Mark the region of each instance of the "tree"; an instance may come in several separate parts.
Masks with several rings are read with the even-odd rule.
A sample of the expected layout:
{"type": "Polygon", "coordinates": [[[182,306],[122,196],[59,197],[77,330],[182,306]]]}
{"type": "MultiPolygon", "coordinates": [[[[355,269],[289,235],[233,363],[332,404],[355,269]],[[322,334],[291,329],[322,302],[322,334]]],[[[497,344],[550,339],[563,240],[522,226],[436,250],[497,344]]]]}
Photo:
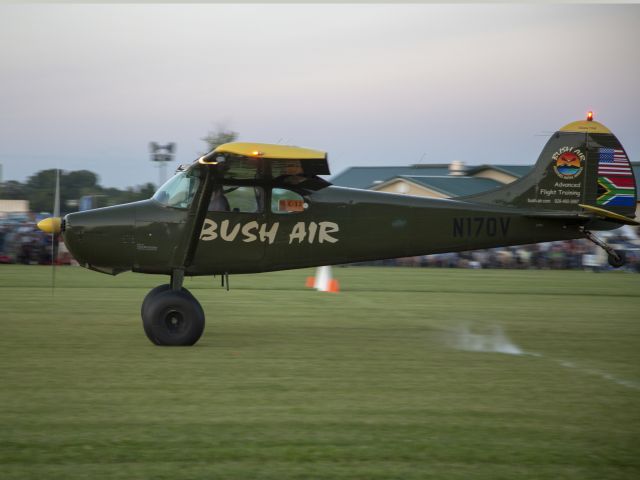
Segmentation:
{"type": "Polygon", "coordinates": [[[154,194],[156,190],[156,186],[152,183],[148,182],[135,188],[138,195],[142,197],[141,199],[151,198],[154,194]]]}
{"type": "MultiPolygon", "coordinates": [[[[68,200],[78,201],[84,195],[95,195],[99,200],[93,205],[98,206],[105,206],[137,201],[150,198],[155,190],[155,186],[150,183],[122,190],[115,188],[106,188],[98,185],[98,177],[94,172],[83,170],[67,172],[60,170],[60,185],[61,209],[63,214],[75,210],[75,208],[69,208],[68,200]]],[[[40,171],[29,177],[25,184],[15,181],[8,181],[0,184],[0,198],[29,200],[30,208],[33,212],[52,211],[54,203],[56,169],[49,169],[40,171]]]]}
{"type": "Polygon", "coordinates": [[[202,140],[206,143],[208,148],[207,153],[213,150],[219,146],[223,144],[228,143],[235,141],[238,137],[238,133],[227,128],[223,125],[219,124],[214,131],[210,131],[202,140]]]}
{"type": "MultiPolygon", "coordinates": [[[[46,169],[38,172],[28,178],[26,184],[26,191],[31,210],[36,212],[47,211],[51,212],[54,205],[54,195],[57,169],[46,169]]],[[[63,180],[64,174],[61,170],[60,180],[61,202],[61,208],[64,208],[65,202],[68,198],[63,187],[63,180]]]]}
{"type": "Polygon", "coordinates": [[[10,180],[0,184],[0,198],[5,199],[11,200],[16,199],[26,199],[28,195],[27,189],[26,185],[14,180],[10,180]]]}
{"type": "Polygon", "coordinates": [[[86,188],[91,188],[96,187],[98,183],[98,179],[97,175],[93,172],[86,170],[80,170],[78,171],[72,171],[66,174],[66,179],[67,183],[75,188],[81,189],[86,188]]]}

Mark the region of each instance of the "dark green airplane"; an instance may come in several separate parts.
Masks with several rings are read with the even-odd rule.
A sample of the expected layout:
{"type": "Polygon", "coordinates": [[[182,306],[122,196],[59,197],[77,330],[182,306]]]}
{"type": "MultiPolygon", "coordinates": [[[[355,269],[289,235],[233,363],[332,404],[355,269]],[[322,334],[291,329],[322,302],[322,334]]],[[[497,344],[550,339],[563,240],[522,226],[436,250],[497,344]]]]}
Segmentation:
{"type": "Polygon", "coordinates": [[[325,152],[295,147],[249,143],[231,143],[222,145],[179,171],[148,200],[49,218],[39,223],[39,228],[54,235],[61,233],[70,252],[83,267],[114,275],[126,271],[170,275],[170,282],[151,290],[142,303],[141,312],[145,333],[156,345],[193,345],[201,337],[205,322],[204,310],[183,284],[184,276],[221,275],[228,288],[228,274],[261,272],[570,239],[587,238],[605,249],[613,266],[622,266],[623,256],[593,235],[592,230],[611,230],[625,224],[638,225],[635,220],[636,192],[634,175],[622,145],[607,128],[590,117],[585,121],[572,122],[552,135],[531,172],[520,180],[485,193],[451,199],[435,199],[335,187],[318,176],[330,174],[325,152]]]}

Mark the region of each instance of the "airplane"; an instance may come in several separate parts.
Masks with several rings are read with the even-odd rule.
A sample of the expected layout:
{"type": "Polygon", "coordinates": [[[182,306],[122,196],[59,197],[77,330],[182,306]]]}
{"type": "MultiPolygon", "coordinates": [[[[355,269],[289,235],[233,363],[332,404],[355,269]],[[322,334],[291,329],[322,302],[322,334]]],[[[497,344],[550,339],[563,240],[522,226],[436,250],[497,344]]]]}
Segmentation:
{"type": "Polygon", "coordinates": [[[228,289],[228,275],[281,270],[581,238],[587,238],[604,249],[613,267],[624,265],[624,257],[591,232],[639,224],[634,218],[637,198],[635,178],[625,150],[612,132],[589,113],[587,119],[570,123],[551,135],[531,172],[517,181],[487,192],[450,199],[437,199],[338,187],[319,177],[330,174],[326,152],[293,146],[238,142],[223,144],[188,165],[182,166],[149,200],[68,214],[61,219],[58,212],[37,224],[40,229],[57,237],[61,235],[74,258],[85,268],[112,275],[127,271],[169,275],[169,282],[152,289],[142,301],[141,314],[144,331],[151,342],[161,346],[193,346],[203,334],[206,316],[198,300],[183,286],[185,276],[221,275],[228,289]]]}

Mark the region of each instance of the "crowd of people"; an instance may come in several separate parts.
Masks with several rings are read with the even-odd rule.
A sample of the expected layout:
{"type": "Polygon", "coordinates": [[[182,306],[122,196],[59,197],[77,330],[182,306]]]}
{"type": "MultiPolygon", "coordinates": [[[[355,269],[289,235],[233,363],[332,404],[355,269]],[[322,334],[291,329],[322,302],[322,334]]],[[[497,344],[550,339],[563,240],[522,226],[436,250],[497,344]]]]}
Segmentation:
{"type": "MultiPolygon", "coordinates": [[[[36,220],[32,215],[0,220],[0,263],[35,264],[51,264],[52,258],[52,236],[41,231],[36,226],[36,220]]],[[[70,264],[71,260],[67,251],[61,241],[57,263],[70,264]]]]}
{"type": "MultiPolygon", "coordinates": [[[[607,256],[603,250],[587,240],[573,240],[452,253],[447,253],[394,259],[365,263],[369,265],[402,266],[440,268],[504,268],[527,269],[589,269],[597,271],[608,269],[607,256]]],[[[35,216],[0,220],[0,263],[41,264],[51,264],[52,237],[37,229],[35,216]]],[[[618,251],[622,251],[626,259],[625,270],[640,272],[640,240],[637,229],[625,227],[613,232],[599,233],[604,239],[618,251]]],[[[69,264],[73,261],[61,241],[58,263],[69,264]]]]}
{"type": "MultiPolygon", "coordinates": [[[[362,263],[366,265],[402,266],[415,267],[448,268],[473,268],[477,269],[488,268],[533,269],[584,269],[599,271],[610,269],[605,251],[586,239],[562,241],[479,250],[410,257],[362,263]]],[[[627,226],[613,232],[599,233],[613,248],[624,255],[626,262],[623,270],[640,273],[640,239],[637,231],[627,226]]]]}

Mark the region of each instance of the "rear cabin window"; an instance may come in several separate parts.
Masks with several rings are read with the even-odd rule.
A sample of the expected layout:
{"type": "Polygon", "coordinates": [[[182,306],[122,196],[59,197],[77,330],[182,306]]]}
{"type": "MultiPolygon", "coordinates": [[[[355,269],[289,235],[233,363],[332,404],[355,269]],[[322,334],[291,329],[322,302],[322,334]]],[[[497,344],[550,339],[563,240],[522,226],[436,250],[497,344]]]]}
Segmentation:
{"type": "Polygon", "coordinates": [[[272,189],[271,202],[271,211],[276,214],[287,214],[303,212],[306,206],[303,197],[297,193],[290,190],[278,188],[272,189]]]}
{"type": "Polygon", "coordinates": [[[235,186],[225,185],[214,190],[209,204],[208,211],[227,212],[260,213],[262,210],[263,189],[259,187],[235,186]]]}

